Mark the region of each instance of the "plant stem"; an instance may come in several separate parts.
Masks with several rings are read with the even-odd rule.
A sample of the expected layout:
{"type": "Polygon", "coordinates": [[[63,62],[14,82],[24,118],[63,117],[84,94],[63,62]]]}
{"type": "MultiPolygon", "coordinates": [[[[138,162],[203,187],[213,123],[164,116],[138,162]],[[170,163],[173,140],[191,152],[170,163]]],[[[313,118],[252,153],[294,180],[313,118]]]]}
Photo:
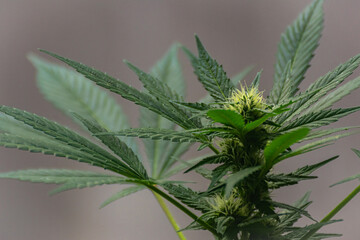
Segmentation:
{"type": "Polygon", "coordinates": [[[163,198],[158,194],[153,191],[153,193],[158,202],[160,206],[163,210],[169,221],[173,227],[178,236],[180,240],[186,240],[186,238],[182,232],[179,232],[180,228],[170,211],[165,202],[163,198]]]}
{"type": "Polygon", "coordinates": [[[176,200],[159,189],[156,186],[152,185],[146,185],[150,190],[158,194],[162,197],[167,200],[182,211],[187,215],[197,222],[216,236],[219,236],[215,229],[207,223],[202,220],[196,215],[176,200]]]}
{"type": "Polygon", "coordinates": [[[217,149],[212,145],[210,143],[209,147],[214,153],[219,154],[220,153],[218,149],[217,149]]]}
{"type": "MultiPolygon", "coordinates": [[[[360,192],[360,185],[356,188],[343,200],[330,212],[319,222],[322,223],[332,220],[330,219],[335,216],[346,204],[360,192]]],[[[314,229],[309,231],[305,236],[300,239],[301,240],[306,240],[308,239],[320,229],[321,227],[314,229]]]]}

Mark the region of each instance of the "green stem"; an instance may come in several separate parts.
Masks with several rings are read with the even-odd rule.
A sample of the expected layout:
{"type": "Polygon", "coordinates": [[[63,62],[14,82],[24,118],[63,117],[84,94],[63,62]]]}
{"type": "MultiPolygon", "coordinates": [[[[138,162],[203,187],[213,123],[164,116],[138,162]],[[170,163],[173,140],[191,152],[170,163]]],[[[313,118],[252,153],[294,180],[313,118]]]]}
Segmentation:
{"type": "Polygon", "coordinates": [[[160,206],[163,210],[169,221],[173,227],[178,236],[180,240],[186,240],[186,238],[182,232],[179,232],[180,228],[170,211],[165,202],[163,198],[158,194],[153,191],[153,193],[158,202],[160,206]]]}
{"type": "MultiPolygon", "coordinates": [[[[353,198],[360,192],[360,185],[356,188],[343,200],[330,212],[319,222],[322,223],[329,221],[353,198]]],[[[299,240],[306,240],[308,239],[320,229],[322,227],[320,227],[310,231],[303,237],[299,240]]]]}
{"type": "Polygon", "coordinates": [[[219,154],[220,153],[219,150],[215,148],[211,143],[209,146],[209,147],[215,154],[219,154]]]}
{"type": "Polygon", "coordinates": [[[182,211],[187,215],[193,219],[195,221],[196,221],[206,229],[208,230],[216,236],[218,236],[218,234],[214,228],[207,223],[202,220],[196,215],[176,200],[159,189],[155,186],[151,185],[146,185],[150,190],[158,194],[162,197],[167,200],[182,211]]]}

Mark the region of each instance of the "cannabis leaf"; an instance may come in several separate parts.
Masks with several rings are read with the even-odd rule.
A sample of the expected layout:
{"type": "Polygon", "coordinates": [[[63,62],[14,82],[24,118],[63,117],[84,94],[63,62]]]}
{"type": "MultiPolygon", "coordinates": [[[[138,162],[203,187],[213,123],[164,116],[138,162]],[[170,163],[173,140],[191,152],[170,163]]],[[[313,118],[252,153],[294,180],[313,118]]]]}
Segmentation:
{"type": "Polygon", "coordinates": [[[148,109],[166,118],[182,127],[186,129],[199,127],[200,124],[196,118],[192,118],[184,111],[177,108],[173,106],[175,105],[170,103],[165,104],[157,100],[149,94],[141,92],[138,90],[102,72],[82,64],[49,52],[44,50],[40,50],[43,52],[56,58],[72,67],[77,71],[82,74],[87,78],[93,81],[97,84],[111,91],[121,95],[124,98],[148,109]]]}
{"type": "MultiPolygon", "coordinates": [[[[71,114],[74,112],[88,119],[92,119],[108,131],[115,131],[128,128],[130,127],[127,117],[118,103],[110,96],[106,92],[78,73],[62,66],[48,62],[34,55],[29,55],[29,59],[33,64],[37,70],[37,83],[40,90],[47,100],[48,100],[78,123],[77,119],[71,114]]],[[[138,150],[134,139],[123,139],[136,153],[138,150]]]]}
{"type": "Polygon", "coordinates": [[[192,66],[193,64],[195,74],[197,75],[199,80],[214,99],[216,101],[221,102],[225,102],[230,96],[234,88],[232,83],[226,74],[221,65],[220,65],[210,56],[197,36],[195,36],[198,50],[199,57],[197,58],[192,55],[189,51],[185,51],[192,60],[192,66]]]}
{"type": "Polygon", "coordinates": [[[106,133],[107,132],[100,133],[95,135],[99,136],[103,136],[114,135],[131,137],[148,138],[152,139],[153,140],[165,140],[173,142],[202,142],[202,140],[198,138],[191,133],[191,131],[179,131],[168,129],[146,128],[139,128],[135,129],[128,129],[116,132],[110,133],[112,132],[106,133]]]}
{"type": "Polygon", "coordinates": [[[59,192],[76,188],[80,188],[91,187],[106,184],[114,184],[125,183],[130,182],[124,178],[119,176],[115,176],[93,172],[87,171],[74,170],[60,169],[31,169],[29,170],[22,170],[11,172],[4,173],[0,173],[0,178],[17,179],[17,180],[34,182],[38,183],[57,184],[61,184],[61,186],[53,190],[50,194],[54,194],[59,192]]]}
{"type": "Polygon", "coordinates": [[[307,128],[302,128],[279,136],[266,146],[264,150],[265,164],[265,171],[268,171],[275,163],[275,159],[289,147],[302,139],[308,134],[310,130],[307,128]]]}
{"type": "MultiPolygon", "coordinates": [[[[345,63],[341,64],[332,71],[329,72],[325,75],[316,80],[315,82],[310,85],[306,92],[299,94],[300,100],[293,104],[290,110],[279,117],[276,122],[280,124],[286,121],[292,121],[292,119],[300,114],[309,113],[319,110],[312,106],[329,92],[335,88],[345,80],[348,76],[352,74],[355,69],[359,66],[360,62],[360,55],[356,56],[351,58],[345,63]],[[305,97],[301,96],[305,94],[305,97]]],[[[338,100],[345,95],[341,94],[340,98],[336,97],[333,99],[338,100]]],[[[345,91],[342,93],[350,93],[349,91],[345,91]]],[[[325,107],[331,107],[327,103],[325,107]]],[[[332,100],[331,103],[335,103],[332,100]]]]}
{"type": "Polygon", "coordinates": [[[275,67],[274,85],[270,93],[269,99],[271,103],[277,104],[288,98],[293,96],[298,90],[298,86],[304,78],[304,74],[311,64],[309,64],[314,54],[315,49],[317,48],[323,26],[323,21],[322,0],[316,0],[301,13],[294,23],[288,27],[281,37],[281,40],[278,48],[277,59],[275,67]],[[287,70],[288,74],[284,74],[287,70]]]}

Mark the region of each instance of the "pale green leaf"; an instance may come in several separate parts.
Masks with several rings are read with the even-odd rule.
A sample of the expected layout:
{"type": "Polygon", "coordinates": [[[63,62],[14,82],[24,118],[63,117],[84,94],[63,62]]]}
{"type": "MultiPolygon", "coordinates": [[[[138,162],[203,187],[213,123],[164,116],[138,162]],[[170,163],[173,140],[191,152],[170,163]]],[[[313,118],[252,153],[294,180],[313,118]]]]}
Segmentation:
{"type": "Polygon", "coordinates": [[[123,189],[120,191],[116,193],[106,200],[101,204],[100,208],[102,208],[108,205],[113,202],[118,200],[131,194],[135,193],[144,189],[145,189],[145,186],[141,185],[138,185],[134,186],[123,189]]]}
{"type": "Polygon", "coordinates": [[[91,187],[106,184],[110,184],[127,183],[127,179],[119,176],[115,176],[104,174],[87,171],[72,170],[60,169],[32,169],[28,170],[22,170],[11,172],[4,173],[0,173],[0,178],[17,179],[17,180],[34,182],[38,183],[57,184],[61,184],[63,185],[50,192],[50,194],[54,194],[59,192],[76,188],[80,188],[91,187]]]}
{"type": "Polygon", "coordinates": [[[312,131],[301,141],[306,141],[314,139],[319,138],[330,135],[336,133],[344,131],[348,131],[352,129],[359,128],[360,128],[360,126],[352,126],[348,127],[333,128],[322,130],[312,131]]]}
{"type": "MultiPolygon", "coordinates": [[[[59,65],[48,62],[34,55],[30,55],[29,58],[37,70],[37,83],[40,90],[47,100],[48,100],[65,113],[75,120],[78,120],[70,113],[74,112],[88,119],[92,119],[108,131],[115,131],[128,128],[130,127],[128,120],[120,105],[110,96],[103,90],[77,72],[59,65]]],[[[124,141],[137,153],[137,146],[134,139],[125,139],[124,141]]]]}
{"type": "MultiPolygon", "coordinates": [[[[189,143],[180,144],[167,141],[143,139],[148,161],[149,161],[152,172],[152,178],[161,178],[163,174],[167,172],[167,171],[186,150],[190,147],[189,143]]],[[[150,74],[161,82],[167,85],[172,90],[167,94],[170,99],[176,99],[176,96],[184,96],[185,92],[185,86],[180,63],[178,59],[178,44],[173,44],[165,54],[151,69],[150,74]]],[[[174,129],[175,125],[171,122],[155,113],[141,107],[140,112],[140,126],[143,128],[174,129]]],[[[179,105],[178,101],[170,100],[171,104],[179,105]]],[[[181,105],[180,108],[186,108],[185,106],[181,105]]]]}
{"type": "Polygon", "coordinates": [[[183,111],[181,115],[171,104],[165,104],[162,102],[157,100],[149,94],[141,92],[134,88],[102,72],[95,69],[89,67],[85,65],[62,57],[53,53],[43,50],[41,51],[62,61],[72,67],[77,71],[82,74],[87,78],[93,81],[98,85],[103,87],[111,91],[121,95],[124,98],[148,109],[166,118],[182,127],[186,129],[199,127],[199,123],[196,119],[192,119],[187,115],[183,111]]]}
{"type": "Polygon", "coordinates": [[[252,71],[254,67],[252,66],[248,66],[239,73],[232,77],[231,76],[231,81],[234,86],[236,86],[242,82],[240,81],[243,81],[246,76],[252,71]]]}
{"type": "MultiPolygon", "coordinates": [[[[336,183],[331,185],[330,187],[331,187],[347,182],[354,180],[360,180],[360,174],[356,174],[356,175],[351,176],[344,179],[336,183]]],[[[360,159],[360,151],[356,149],[352,149],[352,150],[360,159]]]]}

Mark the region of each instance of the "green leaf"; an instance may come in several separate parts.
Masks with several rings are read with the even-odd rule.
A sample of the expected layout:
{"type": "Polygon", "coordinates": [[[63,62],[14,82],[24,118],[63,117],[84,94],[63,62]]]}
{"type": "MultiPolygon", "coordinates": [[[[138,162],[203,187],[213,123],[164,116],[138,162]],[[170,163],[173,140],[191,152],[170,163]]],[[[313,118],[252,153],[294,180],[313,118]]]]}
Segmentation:
{"type": "Polygon", "coordinates": [[[257,88],[258,90],[260,81],[262,70],[259,72],[258,72],[256,76],[250,86],[250,88],[257,88]]]}
{"type": "Polygon", "coordinates": [[[11,172],[4,173],[0,173],[0,178],[17,179],[17,180],[34,182],[38,183],[57,184],[62,184],[62,186],[52,191],[51,194],[57,193],[61,191],[77,188],[93,187],[94,186],[106,184],[111,184],[126,183],[127,181],[125,178],[121,177],[87,171],[72,170],[60,169],[31,169],[29,170],[22,170],[11,172]]]}
{"type": "Polygon", "coordinates": [[[181,185],[166,183],[167,184],[162,184],[162,187],[166,190],[173,196],[178,199],[183,203],[188,206],[199,211],[204,212],[208,211],[210,207],[208,202],[203,198],[199,195],[199,193],[192,190],[191,189],[181,185]]]}
{"type": "MultiPolygon", "coordinates": [[[[18,121],[23,123],[29,126],[41,134],[21,135],[13,135],[3,134],[1,137],[2,145],[8,147],[16,147],[20,149],[24,148],[25,150],[43,152],[46,154],[48,149],[50,154],[71,158],[72,154],[74,154],[74,159],[111,170],[126,176],[132,176],[128,168],[118,159],[100,147],[74,132],[60,125],[45,118],[18,109],[5,106],[0,106],[0,112],[12,117],[18,121]],[[37,137],[38,136],[48,136],[51,140],[48,145],[45,139],[37,137]],[[72,148],[64,148],[63,145],[67,145],[72,148]],[[79,155],[79,152],[83,152],[84,154],[79,155]],[[87,160],[87,156],[91,156],[87,160]],[[57,143],[58,148],[55,147],[57,143]]],[[[25,128],[26,131],[29,128],[25,128]]]]}
{"type": "Polygon", "coordinates": [[[302,154],[327,146],[332,144],[337,140],[341,138],[349,136],[353,134],[358,133],[358,131],[352,131],[354,132],[349,132],[333,136],[332,136],[316,141],[310,143],[302,146],[286,154],[285,154],[277,159],[277,162],[279,162],[285,159],[302,154]]]}
{"type": "MultiPolygon", "coordinates": [[[[185,153],[189,150],[190,146],[194,143],[177,143],[167,142],[169,143],[161,156],[161,160],[160,160],[158,165],[159,167],[159,173],[158,177],[163,179],[173,175],[174,174],[175,174],[178,168],[175,168],[173,171],[172,168],[178,161],[182,162],[184,161],[179,158],[185,153]]],[[[184,166],[181,168],[183,169],[186,167],[184,166]]]]}
{"type": "Polygon", "coordinates": [[[329,186],[331,187],[341,184],[351,181],[356,180],[360,180],[360,174],[356,174],[356,175],[351,176],[344,179],[338,182],[331,185],[329,186]]]}
{"type": "MultiPolygon", "coordinates": [[[[284,215],[282,216],[280,216],[280,222],[278,226],[277,225],[277,229],[282,229],[279,231],[283,231],[284,227],[285,229],[292,226],[301,218],[301,214],[299,212],[285,209],[285,210],[280,213],[284,213],[284,215]]],[[[299,209],[305,210],[312,202],[310,200],[309,202],[310,192],[307,192],[303,197],[298,200],[293,204],[291,205],[299,209]]]]}
{"type": "Polygon", "coordinates": [[[193,59],[192,63],[195,70],[195,74],[197,75],[199,80],[214,99],[215,101],[220,102],[225,102],[231,95],[234,88],[230,80],[227,76],[221,65],[220,65],[210,56],[197,36],[195,36],[198,50],[199,58],[195,61],[193,59]]]}
{"type": "Polygon", "coordinates": [[[70,181],[74,181],[91,178],[95,179],[97,178],[101,179],[106,178],[110,178],[118,180],[124,180],[124,178],[122,177],[88,171],[77,170],[59,169],[30,169],[26,170],[21,170],[10,172],[0,173],[0,178],[17,179],[17,180],[34,182],[35,183],[58,184],[62,184],[70,181]]]}
{"type": "Polygon", "coordinates": [[[183,106],[191,110],[199,112],[200,111],[205,111],[210,109],[212,107],[208,104],[207,104],[199,102],[192,103],[190,102],[173,102],[175,103],[183,106]]]}
{"type": "Polygon", "coordinates": [[[252,71],[254,67],[252,66],[248,66],[239,73],[232,77],[231,80],[232,84],[235,86],[236,86],[241,83],[242,80],[252,71]]]}
{"type": "MultiPolygon", "coordinates": [[[[315,230],[315,229],[319,230],[323,226],[338,222],[343,221],[341,220],[329,220],[331,221],[323,222],[319,222],[299,228],[296,228],[288,234],[284,235],[285,239],[302,239],[301,237],[305,236],[310,230],[315,230]]],[[[317,240],[320,238],[309,238],[312,240],[317,240]]]]}
{"type": "Polygon", "coordinates": [[[316,221],[316,220],[312,218],[310,214],[306,211],[300,208],[295,207],[290,205],[278,202],[273,201],[272,203],[274,207],[275,207],[288,210],[299,213],[300,214],[305,216],[314,221],[316,221]]]}
{"type": "Polygon", "coordinates": [[[135,193],[144,189],[145,189],[145,186],[140,185],[136,185],[136,186],[129,187],[121,190],[113,195],[101,204],[100,208],[102,208],[108,205],[113,202],[118,200],[131,194],[135,193]]]}
{"type": "Polygon", "coordinates": [[[132,171],[137,177],[135,178],[144,179],[148,179],[148,176],[144,166],[137,156],[124,142],[117,138],[111,135],[95,135],[98,133],[107,131],[95,122],[84,118],[76,114],[74,115],[83,123],[85,127],[99,139],[107,146],[117,155],[134,171],[132,171]]]}
{"type": "Polygon", "coordinates": [[[226,109],[212,109],[207,112],[207,116],[211,118],[213,121],[235,128],[240,131],[243,129],[244,125],[244,120],[242,116],[234,111],[226,109]]]}
{"type": "Polygon", "coordinates": [[[271,102],[276,104],[294,95],[298,90],[298,86],[304,78],[304,74],[310,65],[310,62],[318,45],[318,42],[321,36],[321,32],[323,28],[323,21],[322,0],[316,0],[303,11],[299,16],[286,30],[282,35],[278,49],[277,58],[275,66],[274,86],[270,94],[270,98],[271,102]],[[283,78],[284,73],[286,70],[286,65],[290,62],[289,68],[291,73],[289,78],[283,78]]]}
{"type": "Polygon", "coordinates": [[[260,118],[254,121],[247,123],[244,127],[243,132],[246,133],[247,133],[253,130],[262,124],[267,120],[272,117],[276,115],[276,113],[269,113],[267,114],[266,114],[260,118]]]}
{"type": "Polygon", "coordinates": [[[47,135],[40,131],[32,128],[24,123],[2,113],[0,113],[0,145],[11,148],[16,148],[32,152],[40,152],[46,154],[54,155],[60,157],[64,157],[104,168],[114,171],[118,171],[118,166],[110,162],[105,162],[100,158],[94,156],[83,149],[71,146],[66,143],[53,138],[52,136],[47,135]]]}
{"type": "MultiPolygon", "coordinates": [[[[356,174],[356,175],[351,176],[344,179],[338,182],[331,185],[330,187],[331,187],[347,182],[357,179],[358,180],[360,180],[360,174],[356,174]]],[[[351,148],[353,149],[352,150],[360,159],[360,151],[356,149],[351,148]]]]}
{"type": "Polygon", "coordinates": [[[39,50],[45,53],[56,58],[72,67],[77,71],[82,74],[87,78],[93,81],[98,85],[103,87],[111,91],[121,95],[124,98],[148,109],[166,118],[182,127],[186,129],[199,127],[199,122],[195,119],[191,119],[189,115],[183,112],[179,113],[171,104],[165,104],[161,101],[157,100],[150,95],[139,91],[136,89],[102,72],[77,62],[67,59],[55,54],[44,50],[39,50]]]}
{"type": "MultiPolygon", "coordinates": [[[[143,139],[146,153],[151,169],[153,178],[162,178],[176,161],[183,153],[187,151],[191,144],[187,143],[180,144],[167,141],[156,141],[149,139],[143,139]]],[[[169,86],[173,92],[180,96],[184,96],[185,86],[181,66],[179,62],[177,54],[178,52],[178,45],[174,44],[167,52],[152,68],[150,72],[155,78],[169,86]]],[[[140,125],[142,128],[163,129],[174,129],[175,125],[171,122],[155,113],[143,108],[140,111],[140,125]]],[[[175,107],[190,111],[192,110],[178,103],[182,101],[168,100],[175,107]]],[[[169,98],[177,99],[171,96],[175,94],[168,94],[169,98]]]]}
{"type": "Polygon", "coordinates": [[[357,111],[360,110],[360,107],[355,107],[351,108],[346,108],[332,109],[322,110],[304,115],[294,120],[288,124],[287,124],[278,130],[282,132],[286,131],[300,127],[307,127],[312,129],[321,127],[337,121],[341,118],[357,111]]]}
{"type": "Polygon", "coordinates": [[[110,133],[106,132],[103,132],[95,135],[99,136],[103,136],[114,135],[131,137],[148,138],[152,139],[153,140],[163,140],[175,142],[202,142],[201,140],[188,131],[179,131],[168,129],[145,128],[135,128],[131,129],[128,129],[117,132],[110,133]]]}
{"type": "Polygon", "coordinates": [[[162,82],[166,83],[170,88],[180,96],[185,96],[185,83],[184,78],[182,72],[182,68],[178,58],[178,52],[179,44],[174,43],[169,49],[161,59],[153,66],[151,70],[151,74],[156,78],[162,82]]]}
{"type": "MultiPolygon", "coordinates": [[[[131,127],[130,126],[128,120],[121,107],[117,104],[115,100],[104,91],[78,73],[59,65],[53,64],[34,55],[30,55],[29,59],[37,70],[37,83],[40,90],[47,100],[48,100],[65,113],[70,116],[73,120],[78,121],[71,113],[76,112],[77,114],[89,119],[93,119],[107,131],[115,131],[131,127]]],[[[137,146],[134,139],[125,139],[124,141],[137,153],[137,146]]]]}
{"type": "Polygon", "coordinates": [[[295,143],[306,137],[310,130],[307,128],[302,128],[297,130],[281,135],[273,140],[271,143],[266,146],[264,150],[265,164],[265,170],[268,171],[275,163],[275,159],[288,148],[295,143]]]}
{"type": "Polygon", "coordinates": [[[344,131],[348,131],[355,128],[360,128],[360,126],[352,126],[348,127],[334,128],[329,129],[314,131],[311,132],[307,135],[308,136],[301,141],[306,141],[314,139],[323,137],[329,135],[339,132],[344,131]]]}
{"type": "Polygon", "coordinates": [[[216,167],[216,168],[212,170],[212,172],[211,176],[212,176],[210,184],[208,188],[208,191],[210,191],[215,187],[220,185],[224,185],[223,181],[222,183],[222,178],[225,177],[232,169],[234,167],[228,164],[223,164],[216,167]]]}
{"type": "Polygon", "coordinates": [[[161,81],[153,76],[142,71],[138,68],[126,60],[125,62],[132,71],[138,76],[140,81],[142,82],[144,86],[152,96],[158,98],[163,101],[169,100],[173,100],[177,101],[182,100],[180,96],[167,85],[166,82],[161,81]]]}
{"type": "Polygon", "coordinates": [[[203,159],[207,157],[208,156],[201,156],[189,160],[183,161],[177,161],[180,162],[176,165],[171,167],[163,176],[163,178],[168,178],[176,174],[181,172],[187,168],[191,166],[192,166],[197,163],[203,159]]]}
{"type": "MultiPolygon", "coordinates": [[[[303,93],[299,95],[301,100],[292,105],[291,110],[282,115],[278,120],[278,123],[282,123],[286,121],[291,121],[292,118],[302,113],[307,111],[310,107],[329,92],[335,88],[344,81],[345,78],[352,74],[355,69],[359,66],[360,62],[360,55],[357,55],[346,62],[340,65],[332,71],[321,77],[309,86],[309,88],[303,93]],[[303,94],[306,97],[302,97],[303,94]]],[[[316,111],[313,108],[312,111],[316,111]]]]}
{"type": "Polygon", "coordinates": [[[212,164],[224,162],[224,159],[227,159],[226,155],[218,154],[210,156],[204,158],[200,161],[194,165],[189,168],[189,169],[184,172],[187,173],[193,170],[206,164],[212,164]]]}
{"type": "Polygon", "coordinates": [[[242,181],[252,174],[261,169],[261,166],[257,166],[255,167],[251,167],[243,169],[231,175],[226,181],[225,196],[229,196],[235,185],[242,181]]]}
{"type": "Polygon", "coordinates": [[[266,176],[266,180],[268,183],[268,187],[271,189],[276,189],[285,186],[293,185],[298,183],[300,181],[313,179],[318,177],[316,176],[309,176],[310,174],[319,168],[332,161],[336,159],[339,156],[336,156],[316,164],[308,166],[308,165],[305,166],[300,168],[293,172],[286,174],[281,173],[279,174],[267,174],[266,176]]]}
{"type": "Polygon", "coordinates": [[[326,109],[330,107],[335,103],[342,99],[345,96],[349,94],[353,91],[360,87],[360,77],[358,77],[341,86],[327,95],[322,98],[318,101],[310,108],[302,113],[304,114],[322,110],[322,109],[326,109]]]}

